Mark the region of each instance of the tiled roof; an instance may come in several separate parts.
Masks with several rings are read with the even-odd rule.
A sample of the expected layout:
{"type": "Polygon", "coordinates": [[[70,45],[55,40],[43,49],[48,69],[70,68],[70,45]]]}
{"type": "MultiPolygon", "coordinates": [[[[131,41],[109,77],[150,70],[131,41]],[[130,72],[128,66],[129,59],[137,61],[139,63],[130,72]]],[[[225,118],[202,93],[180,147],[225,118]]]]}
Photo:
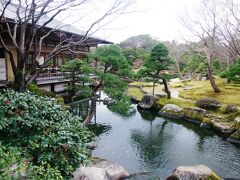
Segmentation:
{"type": "MultiPolygon", "coordinates": [[[[45,26],[48,28],[59,30],[70,33],[82,36],[84,36],[86,32],[79,29],[69,24],[66,24],[62,22],[55,19],[53,19],[50,23],[45,26]]],[[[15,4],[9,4],[6,10],[5,11],[4,16],[9,19],[13,20],[17,20],[18,19],[16,11],[18,6],[15,4]]],[[[112,42],[107,41],[98,37],[92,36],[88,37],[90,38],[97,41],[98,43],[103,44],[112,44],[112,42]]],[[[46,15],[43,15],[38,22],[38,25],[43,25],[44,22],[48,21],[50,17],[46,15]]],[[[21,18],[25,17],[25,10],[24,8],[20,8],[20,16],[21,18]]],[[[0,15],[3,9],[1,2],[0,5],[0,15]]]]}

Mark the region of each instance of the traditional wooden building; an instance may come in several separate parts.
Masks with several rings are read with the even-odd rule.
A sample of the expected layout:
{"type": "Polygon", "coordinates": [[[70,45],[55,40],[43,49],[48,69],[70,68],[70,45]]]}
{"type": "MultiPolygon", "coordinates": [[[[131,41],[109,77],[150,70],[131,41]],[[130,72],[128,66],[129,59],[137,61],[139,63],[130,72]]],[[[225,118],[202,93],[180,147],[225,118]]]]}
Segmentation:
{"type": "MultiPolygon", "coordinates": [[[[53,57],[51,61],[49,61],[47,65],[41,72],[37,78],[37,84],[42,88],[56,92],[61,89],[63,84],[67,82],[63,74],[59,71],[59,67],[67,61],[76,58],[84,58],[91,50],[96,48],[100,44],[111,44],[111,42],[102,39],[94,36],[89,36],[84,42],[84,44],[71,46],[71,49],[64,51],[53,57]]],[[[30,52],[29,58],[25,65],[27,68],[31,68],[33,61],[36,57],[36,55],[39,51],[39,39],[45,34],[51,30],[54,29],[43,41],[41,47],[40,58],[38,58],[38,63],[39,67],[43,64],[47,55],[60,43],[71,37],[80,39],[84,37],[86,33],[78,29],[71,25],[65,24],[64,23],[54,19],[46,26],[38,30],[30,52]]],[[[5,51],[0,41],[0,86],[3,86],[10,82],[14,80],[13,71],[11,66],[10,59],[9,55],[5,51]]],[[[15,57],[15,61],[17,54],[8,34],[3,30],[7,28],[5,23],[0,19],[0,32],[3,39],[6,45],[12,52],[15,57]]],[[[7,20],[9,25],[13,28],[14,24],[16,20],[16,8],[14,5],[10,5],[6,10],[4,15],[7,20]]],[[[41,25],[45,21],[46,21],[50,18],[46,16],[47,17],[43,17],[39,23],[41,25]]],[[[17,33],[17,37],[20,38],[19,36],[17,33]]],[[[31,24],[28,25],[31,26],[31,24]]]]}

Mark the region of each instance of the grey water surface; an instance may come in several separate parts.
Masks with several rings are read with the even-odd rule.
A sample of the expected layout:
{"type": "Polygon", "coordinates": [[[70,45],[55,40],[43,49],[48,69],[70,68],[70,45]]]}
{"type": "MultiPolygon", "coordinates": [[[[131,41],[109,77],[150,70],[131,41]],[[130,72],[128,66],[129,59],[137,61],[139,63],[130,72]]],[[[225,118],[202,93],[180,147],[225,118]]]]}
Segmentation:
{"type": "Polygon", "coordinates": [[[157,117],[156,114],[144,111],[138,111],[136,105],[132,105],[136,112],[127,117],[112,112],[101,102],[97,102],[96,109],[96,116],[90,126],[97,136],[98,141],[98,145],[92,153],[93,156],[95,156],[108,159],[121,165],[131,173],[144,172],[146,171],[165,179],[176,167],[181,166],[203,164],[208,166],[223,178],[240,178],[240,146],[226,141],[221,137],[210,131],[201,128],[197,125],[186,122],[182,122],[161,117],[157,117]]]}

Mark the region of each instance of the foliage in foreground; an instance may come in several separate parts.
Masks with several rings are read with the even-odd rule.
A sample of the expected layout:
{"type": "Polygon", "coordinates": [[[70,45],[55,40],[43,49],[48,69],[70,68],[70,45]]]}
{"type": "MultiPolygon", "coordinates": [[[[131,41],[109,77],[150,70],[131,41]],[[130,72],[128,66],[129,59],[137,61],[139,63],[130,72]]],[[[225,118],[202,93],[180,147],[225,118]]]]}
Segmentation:
{"type": "MultiPolygon", "coordinates": [[[[0,94],[0,139],[2,146],[7,147],[14,148],[18,147],[18,151],[24,159],[30,162],[34,168],[29,167],[32,175],[38,175],[43,177],[46,175],[43,171],[48,171],[55,176],[69,177],[72,172],[82,163],[87,163],[88,157],[88,151],[85,144],[91,140],[92,134],[81,124],[81,120],[78,116],[73,116],[69,111],[64,111],[62,106],[57,103],[55,99],[41,96],[37,96],[30,93],[20,93],[12,91],[7,91],[0,94]]],[[[12,160],[16,161],[14,157],[8,161],[10,163],[5,163],[5,167],[13,163],[12,160]]],[[[3,162],[9,157],[4,155],[3,162]]],[[[0,152],[6,152],[3,147],[0,152]]]]}
{"type": "Polygon", "coordinates": [[[66,91],[67,90],[72,93],[70,94],[73,96],[79,96],[83,98],[87,98],[91,96],[91,90],[89,86],[84,86],[84,83],[88,83],[91,82],[89,75],[91,71],[91,69],[85,61],[84,59],[74,59],[67,62],[63,65],[61,67],[61,71],[64,72],[71,72],[70,74],[66,73],[65,76],[66,78],[71,80],[71,84],[67,85],[66,91]]]}

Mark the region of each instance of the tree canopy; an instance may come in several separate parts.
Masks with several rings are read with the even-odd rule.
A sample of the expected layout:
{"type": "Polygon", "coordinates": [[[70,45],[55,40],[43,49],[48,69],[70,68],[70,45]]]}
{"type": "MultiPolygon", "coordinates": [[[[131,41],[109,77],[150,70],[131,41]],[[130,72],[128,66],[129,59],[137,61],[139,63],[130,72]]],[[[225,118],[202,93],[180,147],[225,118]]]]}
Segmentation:
{"type": "Polygon", "coordinates": [[[108,107],[114,111],[120,112],[122,113],[126,113],[130,106],[130,102],[128,97],[126,96],[124,92],[127,88],[127,84],[123,81],[120,79],[128,77],[132,77],[132,72],[131,67],[129,63],[125,57],[123,55],[120,48],[118,46],[114,45],[109,45],[111,46],[106,46],[98,47],[95,51],[90,54],[90,59],[97,61],[99,64],[94,71],[94,73],[98,76],[99,84],[93,91],[93,95],[100,87],[102,87],[109,97],[113,100],[108,106],[108,107]]]}
{"type": "MultiPolygon", "coordinates": [[[[150,57],[146,60],[144,64],[144,68],[140,71],[141,76],[145,76],[150,77],[154,84],[158,82],[159,82],[160,78],[162,80],[165,88],[166,93],[168,94],[168,98],[172,97],[171,96],[167,86],[167,81],[165,81],[171,77],[165,70],[169,70],[170,65],[174,64],[173,63],[169,56],[169,52],[167,48],[164,44],[160,43],[156,45],[155,45],[153,49],[151,50],[150,57]]],[[[154,94],[154,90],[153,88],[153,92],[154,94]]]]}

